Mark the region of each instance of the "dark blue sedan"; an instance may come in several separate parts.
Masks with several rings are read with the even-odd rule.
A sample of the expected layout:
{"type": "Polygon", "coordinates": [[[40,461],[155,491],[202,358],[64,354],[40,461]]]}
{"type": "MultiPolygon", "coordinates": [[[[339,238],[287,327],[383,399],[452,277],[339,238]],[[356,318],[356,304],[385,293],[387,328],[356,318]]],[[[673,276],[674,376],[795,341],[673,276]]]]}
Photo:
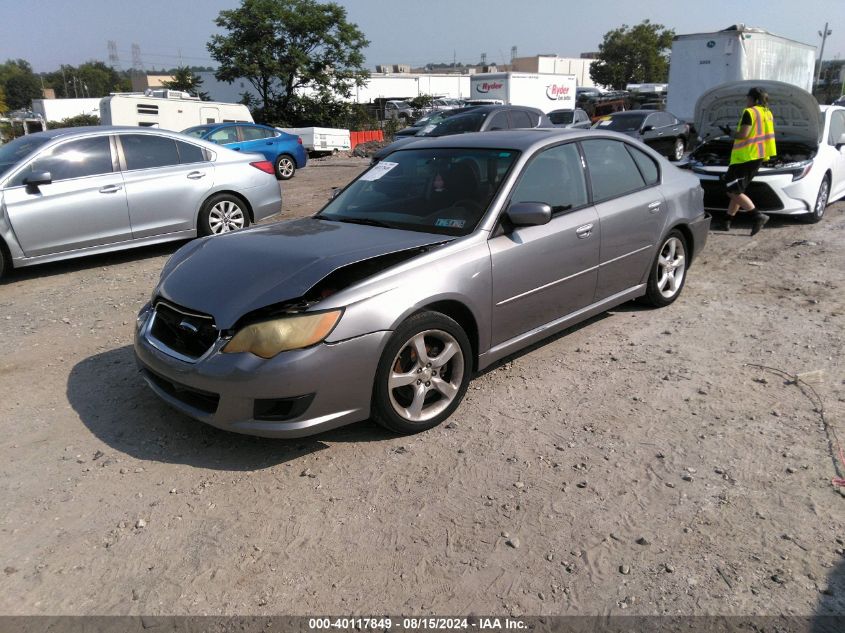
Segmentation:
{"type": "Polygon", "coordinates": [[[281,180],[287,180],[293,177],[297,168],[303,168],[307,162],[307,156],[300,137],[267,126],[249,123],[222,123],[196,126],[183,130],[184,134],[216,143],[236,151],[262,154],[274,164],[277,178],[281,180]]]}

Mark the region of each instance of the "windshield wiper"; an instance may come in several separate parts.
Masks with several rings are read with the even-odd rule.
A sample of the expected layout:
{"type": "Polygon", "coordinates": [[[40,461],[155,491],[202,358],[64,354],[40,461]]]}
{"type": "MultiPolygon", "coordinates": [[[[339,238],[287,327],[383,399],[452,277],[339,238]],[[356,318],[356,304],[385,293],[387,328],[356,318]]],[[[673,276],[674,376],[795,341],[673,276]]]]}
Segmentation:
{"type": "Polygon", "coordinates": [[[388,228],[395,228],[393,225],[377,220],[369,218],[346,218],[322,216],[317,216],[321,219],[340,222],[373,226],[388,228]]]}

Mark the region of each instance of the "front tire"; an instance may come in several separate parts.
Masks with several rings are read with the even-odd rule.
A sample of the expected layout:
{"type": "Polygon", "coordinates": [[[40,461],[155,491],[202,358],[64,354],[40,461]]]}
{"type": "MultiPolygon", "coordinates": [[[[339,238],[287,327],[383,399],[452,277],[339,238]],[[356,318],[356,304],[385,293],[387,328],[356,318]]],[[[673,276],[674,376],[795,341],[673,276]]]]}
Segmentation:
{"type": "Polygon", "coordinates": [[[471,345],[462,327],[452,319],[440,313],[427,311],[414,314],[399,326],[390,339],[379,362],[373,390],[372,418],[383,427],[400,434],[413,434],[435,427],[451,415],[464,397],[471,375],[471,345]]]}
{"type": "Polygon", "coordinates": [[[675,301],[682,291],[686,277],[687,261],[687,245],[686,240],[681,232],[675,228],[666,236],[656,256],[649,275],[646,294],[644,298],[645,302],[655,307],[664,307],[675,301]]]}
{"type": "Polygon", "coordinates": [[[283,154],[278,156],[275,162],[275,168],[277,179],[282,180],[289,180],[294,176],[296,169],[296,164],[294,160],[290,155],[283,154]]]}
{"type": "Polygon", "coordinates": [[[830,188],[830,177],[826,174],[821,182],[816,202],[811,212],[800,216],[802,221],[806,223],[818,223],[823,217],[829,200],[830,188]]]}
{"type": "Polygon", "coordinates": [[[250,223],[249,215],[245,204],[242,200],[231,194],[216,194],[208,199],[203,206],[198,217],[198,235],[203,236],[220,234],[248,227],[250,223]]]}

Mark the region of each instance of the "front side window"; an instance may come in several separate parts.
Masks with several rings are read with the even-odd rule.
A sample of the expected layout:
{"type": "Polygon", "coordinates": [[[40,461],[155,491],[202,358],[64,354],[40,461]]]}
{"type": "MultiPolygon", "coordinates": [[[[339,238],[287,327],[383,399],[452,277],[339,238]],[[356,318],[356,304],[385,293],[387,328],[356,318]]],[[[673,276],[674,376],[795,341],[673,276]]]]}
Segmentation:
{"type": "Polygon", "coordinates": [[[495,113],[490,121],[489,130],[493,131],[494,130],[508,129],[510,127],[508,119],[508,113],[505,111],[500,111],[502,112],[495,113]]]}
{"type": "Polygon", "coordinates": [[[216,130],[209,135],[208,140],[218,144],[226,144],[239,142],[237,131],[235,126],[230,126],[216,130]]]}
{"type": "Polygon", "coordinates": [[[362,175],[326,206],[316,217],[328,220],[364,224],[457,236],[469,235],[480,221],[519,154],[513,150],[473,149],[427,149],[423,150],[399,150],[389,155],[362,175]]]}
{"type": "Polygon", "coordinates": [[[836,111],[831,113],[831,120],[828,144],[835,145],[839,142],[840,137],[845,133],[845,112],[841,111],[836,111]]]}
{"type": "Polygon", "coordinates": [[[180,161],[179,153],[174,139],[167,137],[151,135],[131,134],[120,135],[127,170],[133,170],[178,165],[180,161]]]}
{"type": "Polygon", "coordinates": [[[34,173],[50,172],[53,182],[64,180],[105,174],[113,171],[110,143],[108,135],[70,141],[50,148],[31,161],[14,179],[13,185],[21,185],[26,177],[34,173]]]}
{"type": "Polygon", "coordinates": [[[585,179],[577,146],[573,142],[543,151],[528,164],[511,197],[511,203],[526,202],[537,202],[548,204],[554,213],[562,212],[585,205],[588,201],[585,179]]]}
{"type": "MultiPolygon", "coordinates": [[[[423,131],[419,136],[444,136],[478,131],[481,127],[486,117],[486,112],[471,112],[446,118],[439,123],[431,130],[427,132],[423,131]]],[[[506,121],[504,127],[507,127],[506,121]]]]}
{"type": "Polygon", "coordinates": [[[595,202],[599,202],[632,192],[645,187],[645,182],[631,154],[626,149],[626,144],[620,141],[605,139],[595,139],[582,142],[595,202]]]}

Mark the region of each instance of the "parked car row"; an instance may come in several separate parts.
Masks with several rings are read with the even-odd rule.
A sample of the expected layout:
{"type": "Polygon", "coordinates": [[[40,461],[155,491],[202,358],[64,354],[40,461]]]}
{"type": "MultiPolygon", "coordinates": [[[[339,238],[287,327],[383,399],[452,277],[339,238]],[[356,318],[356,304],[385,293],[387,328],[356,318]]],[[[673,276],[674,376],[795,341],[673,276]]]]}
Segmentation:
{"type": "Polygon", "coordinates": [[[149,128],[98,126],[60,129],[27,135],[0,147],[0,276],[6,269],[143,245],[231,231],[280,212],[281,198],[273,164],[254,154],[243,154],[195,137],[149,128]]]}

